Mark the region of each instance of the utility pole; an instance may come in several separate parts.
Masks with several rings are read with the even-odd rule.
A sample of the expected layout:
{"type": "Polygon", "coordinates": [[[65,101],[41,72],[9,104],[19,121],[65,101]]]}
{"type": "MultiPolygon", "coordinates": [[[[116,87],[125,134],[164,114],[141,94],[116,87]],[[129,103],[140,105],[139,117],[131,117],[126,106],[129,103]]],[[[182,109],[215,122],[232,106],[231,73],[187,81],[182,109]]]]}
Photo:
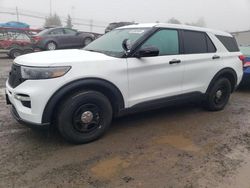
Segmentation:
{"type": "Polygon", "coordinates": [[[94,31],[93,30],[93,20],[91,18],[90,23],[90,32],[94,31]]]}
{"type": "Polygon", "coordinates": [[[50,16],[52,16],[52,0],[50,0],[50,16]]]}
{"type": "Polygon", "coordinates": [[[16,7],[16,12],[17,20],[19,23],[19,14],[18,7],[16,7]]]}

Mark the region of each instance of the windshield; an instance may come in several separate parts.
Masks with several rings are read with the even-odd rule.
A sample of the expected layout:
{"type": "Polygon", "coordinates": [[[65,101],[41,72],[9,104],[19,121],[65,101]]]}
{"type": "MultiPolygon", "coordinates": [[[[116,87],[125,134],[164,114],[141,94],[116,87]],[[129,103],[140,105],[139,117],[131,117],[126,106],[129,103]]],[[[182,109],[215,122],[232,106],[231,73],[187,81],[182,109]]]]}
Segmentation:
{"type": "Polygon", "coordinates": [[[84,50],[91,51],[93,51],[103,53],[110,56],[117,57],[122,57],[124,54],[124,49],[122,48],[122,44],[124,40],[125,39],[129,39],[129,41],[132,45],[134,43],[147,32],[151,29],[149,28],[138,28],[134,29],[131,28],[127,29],[117,29],[110,32],[106,34],[94,41],[84,48],[84,50]]]}
{"type": "Polygon", "coordinates": [[[250,56],[250,46],[246,47],[240,47],[240,51],[244,54],[242,55],[249,56],[250,56]]]}

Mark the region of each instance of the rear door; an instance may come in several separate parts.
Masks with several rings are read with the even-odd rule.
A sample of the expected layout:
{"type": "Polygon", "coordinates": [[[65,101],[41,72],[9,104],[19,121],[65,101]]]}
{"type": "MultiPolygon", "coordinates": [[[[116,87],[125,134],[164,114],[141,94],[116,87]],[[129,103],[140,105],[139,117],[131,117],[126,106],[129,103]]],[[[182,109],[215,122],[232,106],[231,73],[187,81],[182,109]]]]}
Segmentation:
{"type": "Polygon", "coordinates": [[[183,90],[184,93],[199,92],[205,92],[210,82],[215,75],[215,74],[218,69],[217,65],[220,65],[221,60],[219,54],[216,53],[217,50],[214,45],[207,33],[203,32],[185,30],[182,31],[182,35],[184,51],[185,55],[183,55],[182,63],[184,67],[183,90]]]}
{"type": "Polygon", "coordinates": [[[64,31],[64,41],[67,46],[67,47],[71,48],[69,47],[78,47],[83,46],[83,42],[82,40],[78,40],[80,39],[78,35],[77,37],[77,31],[71,29],[65,28],[64,31]]]}
{"type": "Polygon", "coordinates": [[[129,87],[129,105],[132,106],[144,102],[160,99],[167,97],[182,94],[183,67],[180,60],[181,60],[180,49],[179,34],[178,30],[170,29],[161,29],[154,34],[148,39],[144,43],[140,48],[152,46],[158,48],[160,52],[158,56],[154,57],[147,57],[137,58],[133,57],[127,59],[128,63],[129,87]]]}

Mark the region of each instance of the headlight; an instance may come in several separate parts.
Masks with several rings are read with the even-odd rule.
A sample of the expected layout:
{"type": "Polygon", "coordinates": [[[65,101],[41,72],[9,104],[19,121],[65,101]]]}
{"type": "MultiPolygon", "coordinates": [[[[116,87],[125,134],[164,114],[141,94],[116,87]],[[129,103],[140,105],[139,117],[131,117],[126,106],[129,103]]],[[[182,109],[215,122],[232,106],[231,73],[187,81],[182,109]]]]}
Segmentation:
{"type": "Polygon", "coordinates": [[[60,77],[64,75],[69,71],[71,67],[67,66],[59,67],[29,67],[21,66],[21,74],[23,79],[47,79],[60,77]]]}

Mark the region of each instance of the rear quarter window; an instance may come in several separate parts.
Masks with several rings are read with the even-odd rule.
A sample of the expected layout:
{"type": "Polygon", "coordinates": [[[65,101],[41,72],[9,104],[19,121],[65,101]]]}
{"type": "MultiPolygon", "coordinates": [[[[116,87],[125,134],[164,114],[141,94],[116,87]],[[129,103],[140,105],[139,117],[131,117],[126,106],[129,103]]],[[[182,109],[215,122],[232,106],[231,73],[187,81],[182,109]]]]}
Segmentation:
{"type": "Polygon", "coordinates": [[[229,52],[236,52],[240,51],[236,41],[234,37],[224,36],[220,35],[216,35],[216,36],[225,47],[229,52]]]}

